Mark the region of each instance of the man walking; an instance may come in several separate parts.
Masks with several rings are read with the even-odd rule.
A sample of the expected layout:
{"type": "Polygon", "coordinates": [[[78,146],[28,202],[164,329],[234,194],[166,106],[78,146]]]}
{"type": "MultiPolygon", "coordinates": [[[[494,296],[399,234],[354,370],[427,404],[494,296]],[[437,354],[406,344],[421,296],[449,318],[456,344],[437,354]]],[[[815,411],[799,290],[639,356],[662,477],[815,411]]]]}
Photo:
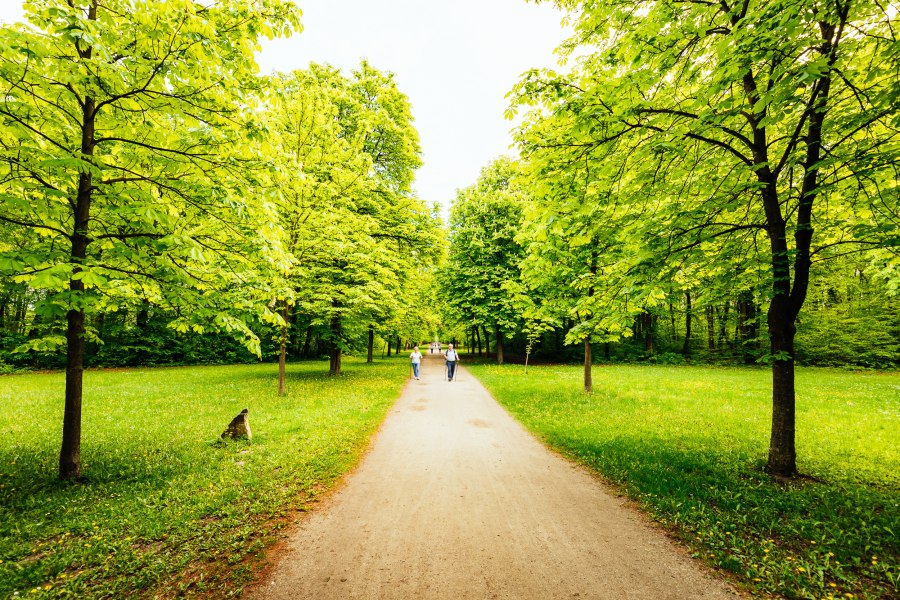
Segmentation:
{"type": "Polygon", "coordinates": [[[448,349],[444,353],[447,369],[448,381],[454,381],[456,366],[459,359],[458,355],[454,348],[452,343],[448,345],[448,349]]]}

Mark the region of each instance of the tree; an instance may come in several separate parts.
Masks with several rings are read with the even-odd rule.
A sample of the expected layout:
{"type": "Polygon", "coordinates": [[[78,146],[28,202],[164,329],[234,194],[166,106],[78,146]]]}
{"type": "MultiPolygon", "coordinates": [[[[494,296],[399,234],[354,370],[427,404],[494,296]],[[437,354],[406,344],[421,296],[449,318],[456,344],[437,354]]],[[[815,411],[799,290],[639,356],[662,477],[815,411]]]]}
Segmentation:
{"type": "MultiPolygon", "coordinates": [[[[287,246],[295,260],[290,277],[296,309],[313,318],[313,324],[326,326],[330,344],[331,374],[340,375],[341,353],[363,332],[374,344],[375,324],[389,322],[400,306],[401,293],[415,270],[406,267],[411,260],[433,256],[438,226],[429,209],[410,192],[414,170],[420,165],[418,140],[406,97],[399,91],[392,75],[381,72],[364,63],[348,77],[329,66],[311,65],[309,70],[276,76],[276,86],[282,91],[277,109],[270,116],[280,174],[275,183],[281,197],[279,204],[281,221],[287,233],[287,246]]],[[[283,383],[284,351],[280,371],[283,383]]]]}
{"type": "Polygon", "coordinates": [[[512,293],[506,289],[507,282],[519,280],[519,261],[523,250],[515,237],[522,223],[523,193],[512,184],[516,165],[509,158],[501,158],[483,169],[476,185],[459,191],[451,209],[449,228],[449,255],[441,277],[447,301],[456,315],[456,321],[471,326],[489,327],[493,330],[498,364],[503,364],[503,336],[516,330],[520,323],[512,293]]]}
{"type": "Polygon", "coordinates": [[[797,317],[808,293],[811,261],[832,247],[850,251],[897,244],[896,202],[898,54],[893,10],[869,0],[825,0],[730,2],[633,0],[614,3],[562,0],[556,4],[575,12],[575,34],[564,50],[586,47],[589,52],[569,75],[530,72],[517,89],[521,101],[540,103],[548,112],[535,117],[519,138],[536,169],[560,179],[580,164],[602,165],[586,190],[591,201],[603,206],[605,218],[620,225],[643,255],[644,281],[669,279],[684,262],[705,275],[718,268],[717,284],[725,288],[734,273],[721,267],[738,261],[742,274],[759,273],[769,287],[767,321],[773,377],[772,425],[767,470],[775,476],[796,475],[795,429],[794,344],[797,317]]]}
{"type": "Polygon", "coordinates": [[[243,1],[229,0],[208,6],[189,0],[145,2],[139,10],[123,0],[50,1],[25,5],[30,24],[0,28],[0,82],[5,100],[0,105],[0,146],[2,157],[0,220],[40,237],[24,251],[4,254],[0,267],[34,288],[48,291],[39,311],[48,318],[66,316],[66,336],[33,341],[32,348],[67,345],[65,407],[59,475],[63,480],[80,476],[81,404],[85,340],[94,336],[85,326],[85,314],[140,300],[185,309],[176,327],[200,330],[210,326],[235,332],[252,346],[259,342],[240,317],[249,308],[265,313],[253,291],[261,282],[248,256],[278,256],[279,249],[267,240],[278,237],[263,224],[274,222],[255,185],[253,166],[257,158],[255,53],[258,35],[285,35],[298,25],[298,12],[291,2],[280,0],[243,1]]]}

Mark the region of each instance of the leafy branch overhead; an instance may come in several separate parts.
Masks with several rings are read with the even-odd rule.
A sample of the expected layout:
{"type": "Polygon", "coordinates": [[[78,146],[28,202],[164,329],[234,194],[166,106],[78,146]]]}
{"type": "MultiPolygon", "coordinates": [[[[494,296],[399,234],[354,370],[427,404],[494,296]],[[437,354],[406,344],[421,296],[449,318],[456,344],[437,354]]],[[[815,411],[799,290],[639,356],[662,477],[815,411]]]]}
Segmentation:
{"type": "MultiPolygon", "coordinates": [[[[575,35],[560,50],[575,62],[569,72],[530,71],[513,90],[515,108],[531,110],[517,137],[539,206],[533,220],[534,242],[545,247],[552,241],[572,259],[562,262],[570,272],[552,269],[541,278],[546,285],[558,273],[574,291],[572,300],[591,321],[600,313],[629,317],[653,306],[674,287],[685,293],[701,288],[711,295],[729,289],[760,289],[769,303],[767,319],[773,375],[773,434],[768,467],[774,474],[796,474],[794,443],[794,339],[797,319],[807,297],[813,262],[862,251],[881,260],[885,273],[892,272],[898,257],[897,168],[900,163],[897,76],[900,65],[893,7],[866,0],[731,2],[633,0],[613,3],[561,0],[555,4],[570,12],[575,35]],[[587,239],[599,259],[588,272],[578,250],[587,239]]],[[[580,335],[611,328],[617,318],[590,325],[580,335]]]]}

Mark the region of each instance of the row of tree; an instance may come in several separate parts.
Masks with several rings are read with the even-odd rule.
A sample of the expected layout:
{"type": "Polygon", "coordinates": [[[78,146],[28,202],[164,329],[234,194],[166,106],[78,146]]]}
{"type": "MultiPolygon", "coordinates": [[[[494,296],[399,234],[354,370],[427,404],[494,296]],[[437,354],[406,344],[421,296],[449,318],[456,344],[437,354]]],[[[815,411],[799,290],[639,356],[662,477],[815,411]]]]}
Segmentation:
{"type": "Polygon", "coordinates": [[[185,0],[144,2],[138,11],[126,0],[57,0],[26,5],[28,23],[0,27],[0,294],[5,332],[18,337],[19,351],[65,352],[66,386],[60,478],[80,475],[82,374],[87,352],[110,356],[129,333],[144,351],[199,347],[212,333],[226,333],[255,355],[262,353],[260,334],[270,335],[281,353],[280,388],[284,392],[284,359],[301,332],[330,354],[332,374],[340,374],[342,352],[365,339],[371,349],[376,335],[422,337],[435,319],[408,316],[416,294],[429,286],[431,262],[442,235],[436,213],[413,195],[410,186],[421,152],[406,97],[398,90],[393,77],[364,63],[348,76],[328,66],[313,65],[307,70],[261,78],[255,60],[259,36],[287,36],[299,28],[299,11],[290,0],[227,0],[210,4],[185,0]],[[142,336],[155,328],[157,339],[142,336]]]}
{"type": "Polygon", "coordinates": [[[770,363],[773,371],[773,408],[768,470],[779,477],[796,475],[794,370],[799,351],[794,341],[808,298],[817,302],[816,317],[828,329],[851,317],[833,308],[859,291],[879,297],[863,299],[862,318],[893,318],[882,334],[855,346],[883,343],[881,355],[896,356],[898,261],[900,218],[897,183],[900,164],[900,53],[894,8],[869,0],[686,0],[628,0],[612,3],[583,0],[556,0],[570,15],[575,34],[559,51],[574,63],[564,74],[548,70],[528,72],[513,91],[513,110],[530,110],[517,134],[522,161],[500,160],[484,170],[476,185],[460,192],[451,215],[451,253],[445,276],[461,326],[493,328],[501,361],[503,336],[519,331],[529,348],[548,332],[564,328],[567,342],[584,344],[585,390],[591,390],[591,345],[637,337],[649,353],[658,346],[660,325],[668,320],[674,333],[677,311],[683,324],[682,355],[695,352],[694,335],[705,325],[708,346],[734,343],[745,358],[770,363]],[[769,338],[764,352],[755,348],[759,335],[769,338]],[[816,287],[816,274],[831,284],[816,287]]]}

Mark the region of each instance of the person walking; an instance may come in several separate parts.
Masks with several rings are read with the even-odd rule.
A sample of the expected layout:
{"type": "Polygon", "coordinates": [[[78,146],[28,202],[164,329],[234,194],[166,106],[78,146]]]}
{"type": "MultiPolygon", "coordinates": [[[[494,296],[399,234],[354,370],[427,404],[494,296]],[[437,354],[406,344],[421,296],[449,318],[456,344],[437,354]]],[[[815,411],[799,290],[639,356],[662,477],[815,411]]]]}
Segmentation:
{"type": "Polygon", "coordinates": [[[456,366],[459,359],[458,354],[452,344],[448,344],[448,349],[444,353],[447,369],[448,381],[453,381],[455,377],[456,366]]]}
{"type": "Polygon", "coordinates": [[[419,380],[420,367],[422,355],[417,344],[410,355],[411,363],[415,379],[419,380]]]}

